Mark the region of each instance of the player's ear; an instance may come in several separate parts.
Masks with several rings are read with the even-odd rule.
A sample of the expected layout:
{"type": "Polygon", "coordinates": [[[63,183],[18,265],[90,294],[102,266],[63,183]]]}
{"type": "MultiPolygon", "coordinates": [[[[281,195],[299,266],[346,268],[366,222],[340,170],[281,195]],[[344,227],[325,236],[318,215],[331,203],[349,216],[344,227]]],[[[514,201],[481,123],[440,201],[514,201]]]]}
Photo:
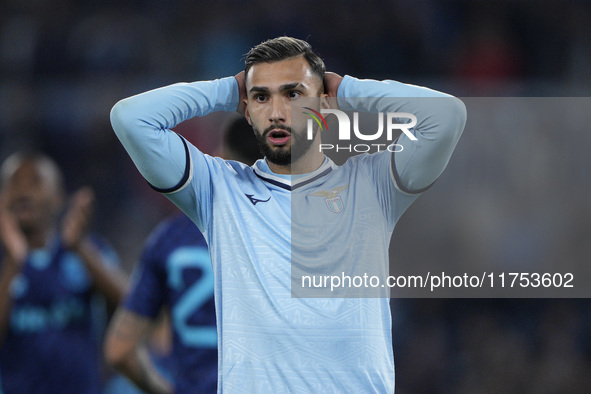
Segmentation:
{"type": "Polygon", "coordinates": [[[246,119],[250,126],[251,125],[252,127],[252,124],[248,108],[247,100],[245,98],[244,100],[244,104],[245,108],[244,109],[244,114],[246,119]]]}
{"type": "Polygon", "coordinates": [[[319,92],[320,102],[320,108],[325,109],[326,109],[330,108],[328,102],[327,103],[328,94],[326,91],[326,84],[323,80],[322,89],[322,93],[319,92]]]}
{"type": "Polygon", "coordinates": [[[325,94],[320,97],[320,108],[323,109],[337,108],[336,105],[336,98],[330,97],[325,94]]]}

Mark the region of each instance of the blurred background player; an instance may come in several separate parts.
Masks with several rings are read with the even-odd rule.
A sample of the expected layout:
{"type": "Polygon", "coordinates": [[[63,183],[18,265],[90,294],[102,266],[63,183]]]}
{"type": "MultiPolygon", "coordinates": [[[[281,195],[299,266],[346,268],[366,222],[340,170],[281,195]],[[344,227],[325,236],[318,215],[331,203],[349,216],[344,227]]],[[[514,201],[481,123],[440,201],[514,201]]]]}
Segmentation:
{"type": "MultiPolygon", "coordinates": [[[[192,221],[184,213],[165,220],[149,236],[138,265],[135,269],[133,284],[124,302],[118,309],[108,331],[105,346],[106,360],[142,389],[151,393],[164,393],[173,391],[179,393],[209,393],[217,391],[217,335],[214,296],[213,273],[205,239],[192,221]],[[168,361],[151,357],[144,340],[155,325],[164,305],[172,323],[173,341],[173,351],[168,361]]],[[[224,135],[220,156],[250,165],[262,157],[252,128],[242,116],[230,122],[224,135]]],[[[120,384],[112,386],[112,393],[118,393],[126,390],[120,384]]]]}
{"type": "Polygon", "coordinates": [[[89,235],[94,198],[91,188],[84,188],[75,193],[62,220],[58,220],[64,205],[65,195],[62,173],[52,159],[39,153],[14,153],[1,166],[0,191],[0,358],[0,393],[97,393],[101,391],[102,379],[100,364],[100,324],[105,322],[104,306],[95,295],[100,295],[113,307],[118,303],[124,292],[124,282],[117,267],[117,256],[105,242],[89,235]]]}

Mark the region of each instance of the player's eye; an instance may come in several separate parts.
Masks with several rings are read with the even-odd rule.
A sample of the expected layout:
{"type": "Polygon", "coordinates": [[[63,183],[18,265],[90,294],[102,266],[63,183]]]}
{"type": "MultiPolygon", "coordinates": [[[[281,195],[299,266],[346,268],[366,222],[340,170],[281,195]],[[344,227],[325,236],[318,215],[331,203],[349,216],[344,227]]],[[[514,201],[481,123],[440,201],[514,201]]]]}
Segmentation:
{"type": "Polygon", "coordinates": [[[262,94],[256,94],[254,98],[257,102],[261,102],[261,103],[266,101],[267,97],[266,95],[262,94]]]}
{"type": "Polygon", "coordinates": [[[288,93],[288,97],[291,99],[296,99],[300,97],[301,95],[301,93],[297,91],[291,91],[288,93]]]}

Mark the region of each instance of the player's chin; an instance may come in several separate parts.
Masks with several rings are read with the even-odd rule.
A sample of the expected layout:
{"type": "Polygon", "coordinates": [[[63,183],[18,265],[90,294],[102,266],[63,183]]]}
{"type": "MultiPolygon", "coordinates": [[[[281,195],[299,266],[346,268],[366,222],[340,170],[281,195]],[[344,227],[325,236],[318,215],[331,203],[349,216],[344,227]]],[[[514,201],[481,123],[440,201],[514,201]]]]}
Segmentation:
{"type": "Polygon", "coordinates": [[[290,151],[291,149],[291,141],[289,141],[284,144],[275,144],[269,141],[267,141],[267,146],[269,150],[276,151],[290,151]]]}

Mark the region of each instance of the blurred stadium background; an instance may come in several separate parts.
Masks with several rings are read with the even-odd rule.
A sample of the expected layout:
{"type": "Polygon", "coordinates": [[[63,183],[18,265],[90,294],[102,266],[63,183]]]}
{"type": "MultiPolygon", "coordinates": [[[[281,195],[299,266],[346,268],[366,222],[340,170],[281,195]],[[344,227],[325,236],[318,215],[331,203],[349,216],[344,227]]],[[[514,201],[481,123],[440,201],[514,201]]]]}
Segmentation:
{"type": "MultiPolygon", "coordinates": [[[[290,1],[97,0],[89,3],[71,0],[3,0],[0,4],[0,160],[17,149],[33,147],[51,154],[65,170],[69,191],[88,183],[96,189],[98,201],[97,230],[113,243],[129,272],[150,229],[174,208],[164,198],[151,191],[138,174],[111,129],[108,115],[113,103],[124,97],[165,84],[233,75],[243,68],[243,57],[250,47],[268,38],[285,34],[307,39],[324,58],[329,70],[364,78],[391,79],[438,88],[458,96],[585,97],[591,85],[591,1],[528,0],[290,1]]],[[[398,224],[393,245],[401,264],[412,264],[413,259],[441,259],[441,264],[461,260],[467,263],[484,260],[519,271],[550,259],[558,269],[562,261],[589,262],[591,226],[590,132],[584,128],[547,126],[529,130],[511,130],[501,121],[494,130],[467,129],[446,172],[430,192],[421,198],[398,224]]],[[[398,393],[531,393],[587,392],[591,386],[591,303],[587,300],[509,300],[405,299],[392,301],[398,393]]],[[[216,153],[228,114],[217,114],[178,126],[202,151],[216,153]]]]}

